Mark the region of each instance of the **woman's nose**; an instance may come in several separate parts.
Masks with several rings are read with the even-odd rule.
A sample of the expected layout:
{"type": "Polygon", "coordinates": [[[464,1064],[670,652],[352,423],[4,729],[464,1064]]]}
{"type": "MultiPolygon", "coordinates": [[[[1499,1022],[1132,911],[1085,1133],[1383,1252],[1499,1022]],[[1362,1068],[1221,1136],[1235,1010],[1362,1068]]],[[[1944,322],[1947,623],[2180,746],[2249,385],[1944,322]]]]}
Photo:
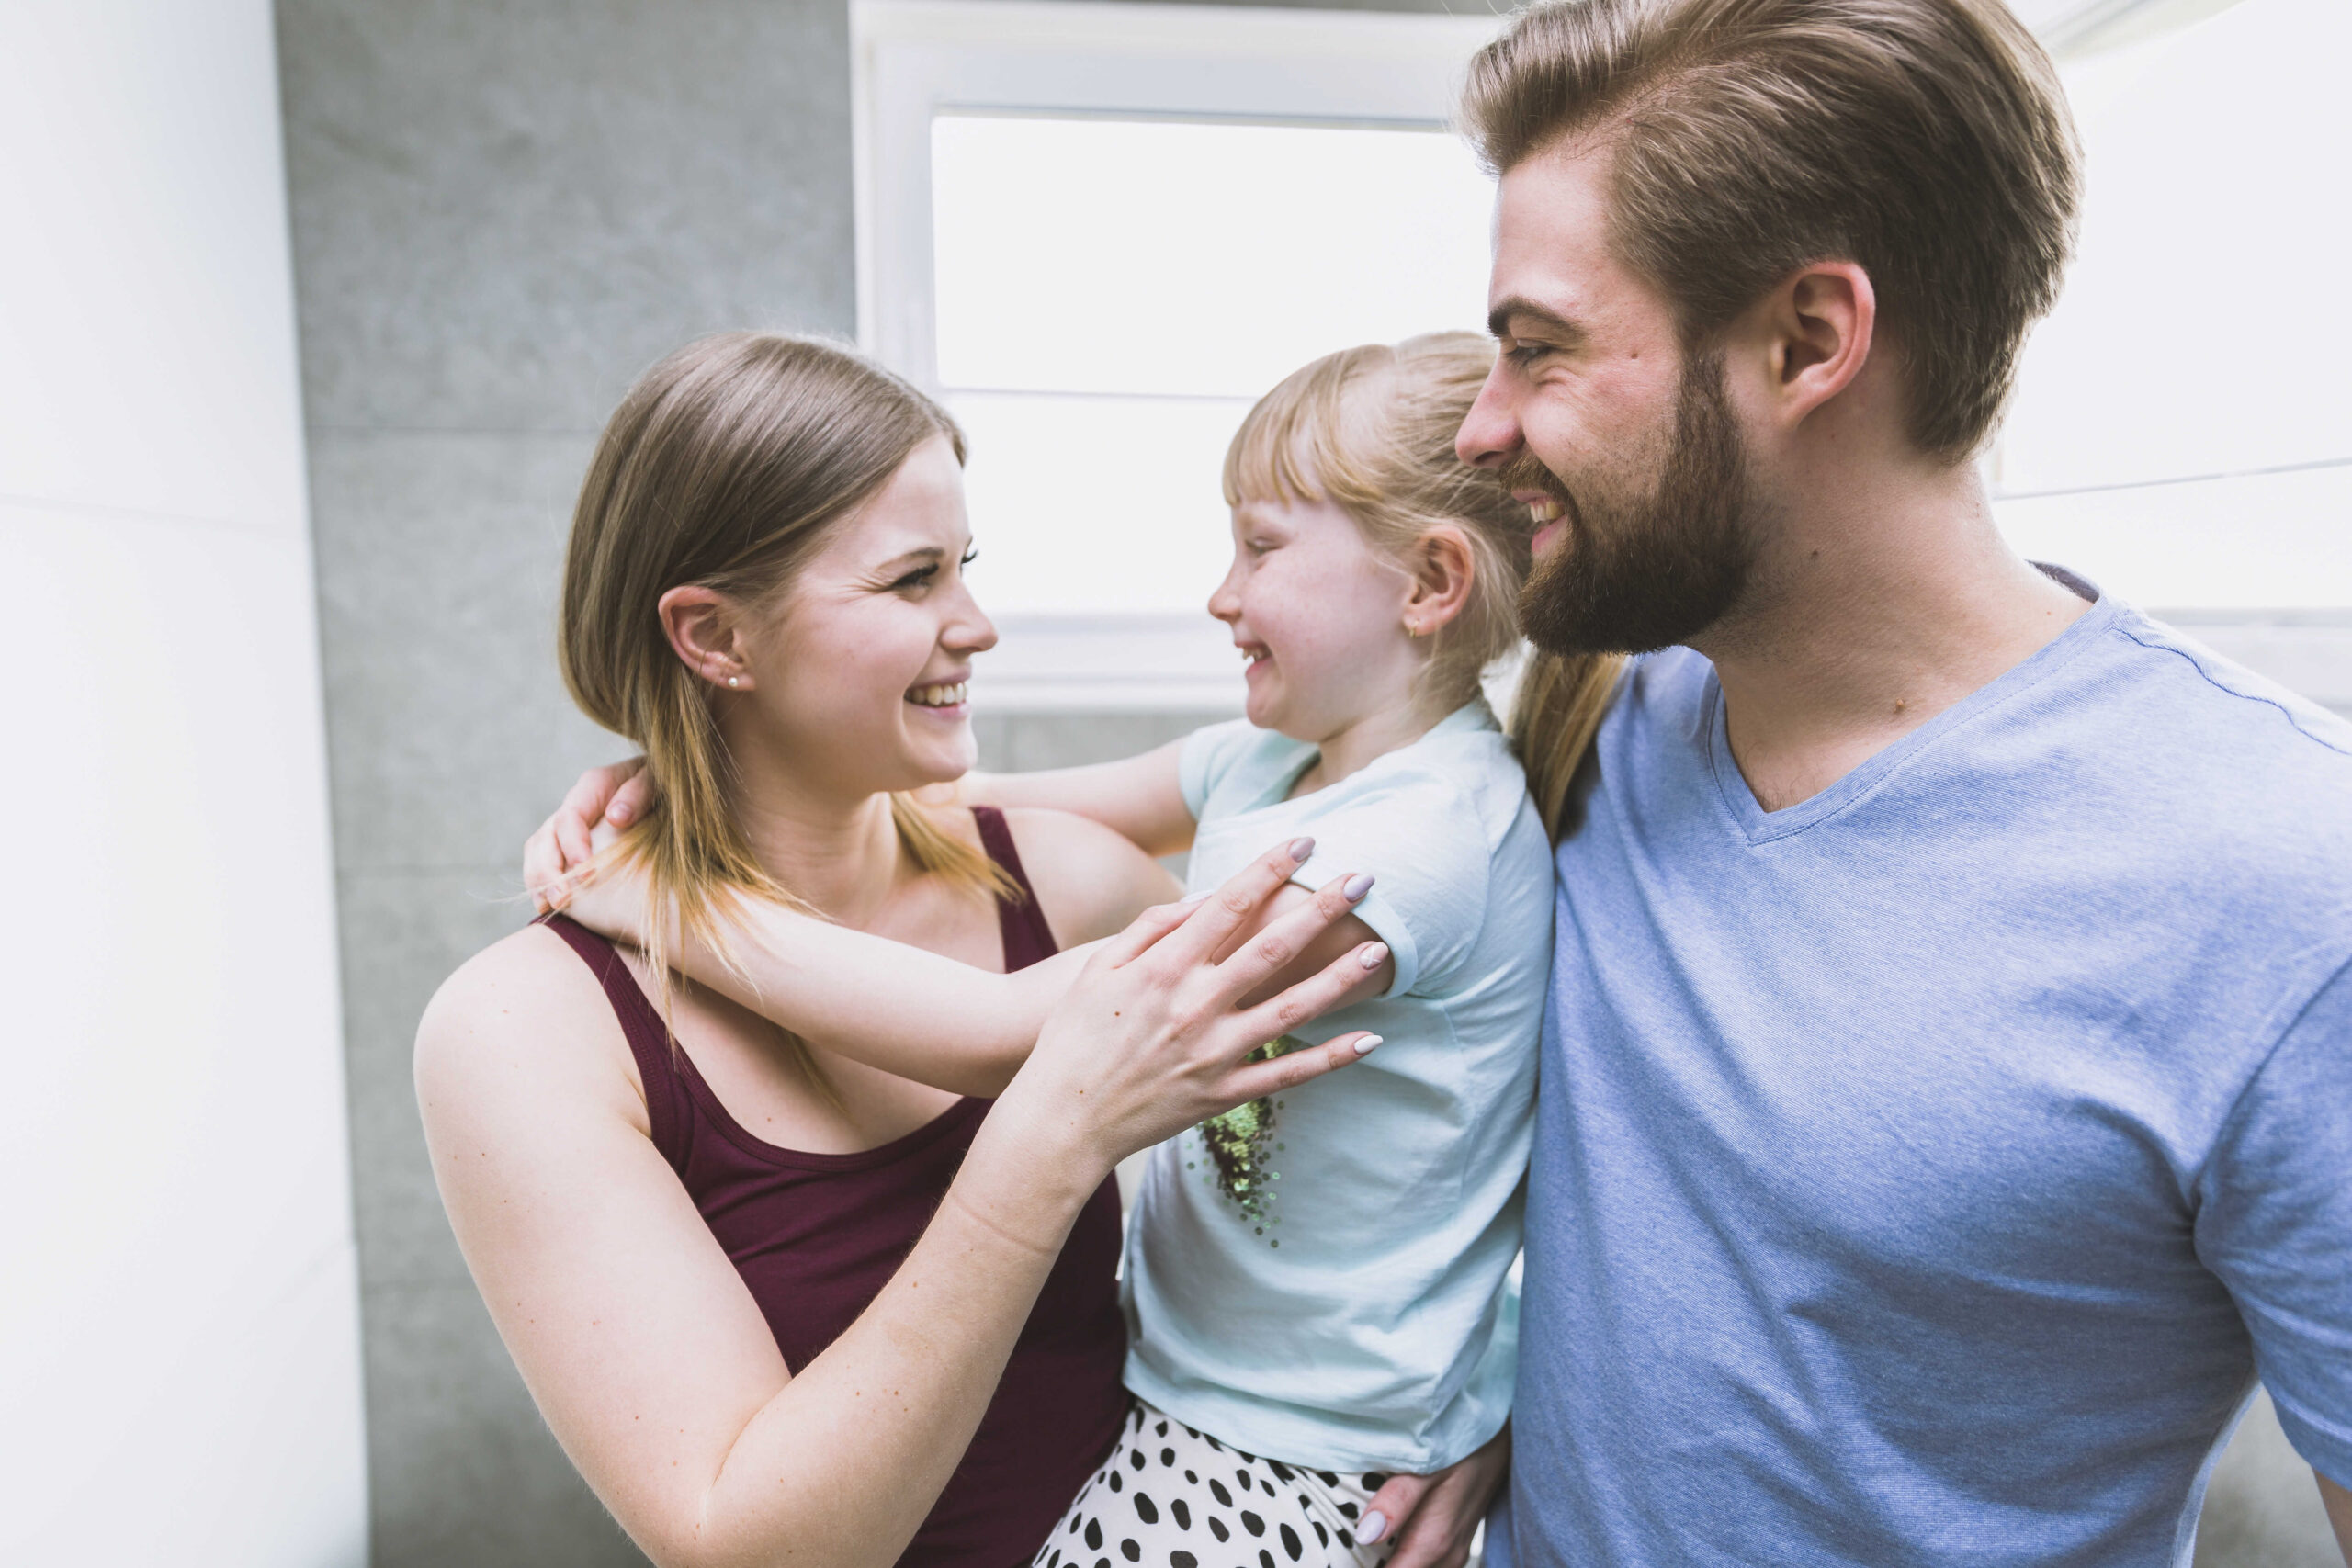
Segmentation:
{"type": "Polygon", "coordinates": [[[994,647],[1000,638],[997,629],[967,589],[958,584],[956,591],[960,599],[943,629],[940,640],[943,647],[959,654],[983,652],[994,647]]]}

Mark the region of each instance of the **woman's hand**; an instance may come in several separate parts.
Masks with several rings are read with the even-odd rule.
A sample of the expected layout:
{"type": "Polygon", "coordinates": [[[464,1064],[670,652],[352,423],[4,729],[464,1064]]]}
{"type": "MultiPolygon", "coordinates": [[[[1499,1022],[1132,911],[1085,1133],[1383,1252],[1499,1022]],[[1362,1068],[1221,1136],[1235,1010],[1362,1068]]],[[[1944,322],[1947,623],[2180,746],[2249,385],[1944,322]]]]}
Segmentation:
{"type": "Polygon", "coordinates": [[[575,783],[555,812],[526,840],[524,852],[524,877],[538,915],[567,907],[576,886],[572,876],[594,857],[598,827],[626,828],[641,814],[651,790],[642,756],[589,770],[575,783]]]}
{"type": "Polygon", "coordinates": [[[1283,1092],[1360,1058],[1381,1040],[1359,1030],[1263,1063],[1244,1063],[1244,1056],[1369,988],[1388,951],[1375,941],[1343,953],[1317,973],[1250,1008],[1241,999],[1294,961],[1329,926],[1351,912],[1373,885],[1368,874],[1336,878],[1299,908],[1275,919],[1220,963],[1216,956],[1312,852],[1312,840],[1303,839],[1265,855],[1204,898],[1147,910],[1125,931],[1103,943],[1046,1020],[1035,1049],[989,1119],[1070,1160],[1075,1176],[1097,1181],[1120,1159],[1247,1100],[1283,1092]]]}
{"type": "Polygon", "coordinates": [[[1394,1536],[1396,1545],[1385,1568],[1464,1568],[1476,1530],[1488,1512],[1494,1497],[1508,1477],[1510,1456],[1510,1430],[1508,1423],[1495,1438],[1458,1463],[1430,1475],[1392,1475],[1376,1492],[1358,1526],[1357,1541],[1367,1546],[1394,1536]]]}

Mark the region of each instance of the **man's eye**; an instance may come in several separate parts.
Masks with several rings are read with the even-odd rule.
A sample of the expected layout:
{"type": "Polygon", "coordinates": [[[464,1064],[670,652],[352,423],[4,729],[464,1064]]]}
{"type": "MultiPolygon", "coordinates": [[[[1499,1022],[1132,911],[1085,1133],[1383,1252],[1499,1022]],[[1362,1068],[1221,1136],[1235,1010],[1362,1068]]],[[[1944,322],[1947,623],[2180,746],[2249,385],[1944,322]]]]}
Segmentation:
{"type": "Polygon", "coordinates": [[[1517,366],[1523,367],[1533,364],[1551,350],[1550,345],[1515,342],[1505,352],[1505,357],[1517,366]]]}

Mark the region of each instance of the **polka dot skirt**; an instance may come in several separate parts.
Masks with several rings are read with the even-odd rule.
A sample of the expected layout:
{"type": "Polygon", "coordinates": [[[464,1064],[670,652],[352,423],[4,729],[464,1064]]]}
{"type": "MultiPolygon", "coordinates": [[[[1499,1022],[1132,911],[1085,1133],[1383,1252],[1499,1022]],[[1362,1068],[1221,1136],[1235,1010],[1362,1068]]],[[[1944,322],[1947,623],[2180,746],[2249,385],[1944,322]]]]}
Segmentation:
{"type": "Polygon", "coordinates": [[[1389,1542],[1358,1548],[1352,1537],[1357,1521],[1386,1476],[1303,1469],[1240,1452],[1136,1401],[1111,1457],[1082,1490],[1035,1558],[1032,1568],[1375,1568],[1388,1555],[1389,1542]]]}

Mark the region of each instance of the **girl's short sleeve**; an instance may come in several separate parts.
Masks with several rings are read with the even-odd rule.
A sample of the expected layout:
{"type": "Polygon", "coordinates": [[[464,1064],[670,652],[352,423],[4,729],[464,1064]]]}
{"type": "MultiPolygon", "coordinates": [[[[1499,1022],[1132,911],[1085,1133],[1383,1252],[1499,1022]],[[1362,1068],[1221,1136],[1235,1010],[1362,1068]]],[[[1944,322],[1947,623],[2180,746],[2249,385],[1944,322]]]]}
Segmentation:
{"type": "Polygon", "coordinates": [[[1179,754],[1180,787],[1187,809],[1197,822],[1254,804],[1270,771],[1279,771],[1288,759],[1313,749],[1239,719],[1204,727],[1187,737],[1179,754]]]}

